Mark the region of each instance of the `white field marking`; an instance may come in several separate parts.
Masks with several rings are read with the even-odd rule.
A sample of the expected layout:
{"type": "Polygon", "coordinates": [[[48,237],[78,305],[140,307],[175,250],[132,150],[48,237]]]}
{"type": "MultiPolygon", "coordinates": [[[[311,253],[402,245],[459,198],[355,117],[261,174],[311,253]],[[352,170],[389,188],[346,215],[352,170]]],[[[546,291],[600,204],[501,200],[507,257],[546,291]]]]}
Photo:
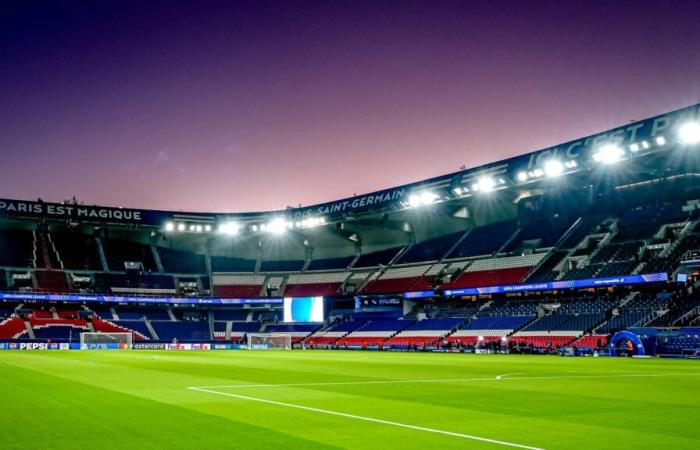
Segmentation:
{"type": "Polygon", "coordinates": [[[521,373],[510,373],[494,376],[496,377],[470,378],[423,379],[403,380],[352,381],[336,382],[300,383],[272,384],[250,384],[228,385],[196,386],[190,387],[187,389],[211,389],[280,387],[302,387],[356,385],[393,384],[446,383],[454,383],[480,381],[492,381],[553,379],[606,378],[647,377],[684,376],[700,376],[700,373],[669,373],[635,374],[624,373],[618,374],[584,375],[564,375],[542,376],[527,376],[515,377],[513,376],[521,373]]]}
{"type": "Polygon", "coordinates": [[[245,400],[292,408],[329,415],[386,425],[449,436],[465,439],[484,442],[504,446],[532,450],[545,450],[541,448],[530,446],[472,435],[436,429],[414,425],[346,413],[301,405],[264,399],[255,397],[217,391],[203,388],[189,387],[188,389],[245,400]]]}
{"type": "Polygon", "coordinates": [[[535,380],[548,379],[585,379],[608,378],[625,378],[648,377],[682,376],[700,376],[700,372],[698,373],[666,373],[644,374],[616,374],[594,375],[576,375],[554,376],[517,377],[506,377],[507,374],[496,379],[500,381],[515,380],[527,380],[531,379],[535,380]]]}
{"type": "MultiPolygon", "coordinates": [[[[536,371],[534,372],[517,372],[498,375],[496,376],[496,380],[500,380],[508,378],[510,378],[515,375],[540,374],[544,373],[545,374],[551,374],[552,372],[544,371],[536,371]]],[[[561,372],[554,372],[555,373],[581,373],[578,371],[563,371],[561,372]]],[[[628,372],[620,372],[623,374],[630,373],[628,372]]]]}

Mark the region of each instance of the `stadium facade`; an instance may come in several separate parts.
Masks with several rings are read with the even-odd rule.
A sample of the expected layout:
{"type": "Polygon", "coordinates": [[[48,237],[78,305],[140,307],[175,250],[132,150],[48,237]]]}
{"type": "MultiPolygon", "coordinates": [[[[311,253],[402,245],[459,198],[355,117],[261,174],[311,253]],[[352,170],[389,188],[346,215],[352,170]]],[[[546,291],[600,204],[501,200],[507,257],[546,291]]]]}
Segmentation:
{"type": "Polygon", "coordinates": [[[603,347],[615,332],[642,327],[635,336],[653,336],[662,353],[683,353],[700,346],[697,329],[687,327],[700,322],[700,305],[693,296],[700,241],[700,104],[524,155],[406,185],[312,206],[265,212],[217,213],[157,211],[0,198],[0,341],[13,346],[79,341],[81,332],[129,332],[140,346],[193,343],[241,343],[249,333],[290,334],[294,342],[310,346],[443,349],[487,346],[550,350],[560,346],[603,347]]]}

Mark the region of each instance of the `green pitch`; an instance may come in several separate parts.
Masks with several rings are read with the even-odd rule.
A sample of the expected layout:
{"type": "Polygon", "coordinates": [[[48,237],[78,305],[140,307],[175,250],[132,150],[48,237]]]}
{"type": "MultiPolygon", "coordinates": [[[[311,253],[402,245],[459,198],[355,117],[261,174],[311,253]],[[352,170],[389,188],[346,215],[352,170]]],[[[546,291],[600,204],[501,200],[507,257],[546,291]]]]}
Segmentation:
{"type": "Polygon", "coordinates": [[[468,449],[503,450],[528,447],[543,449],[700,449],[700,366],[694,361],[573,358],[530,356],[378,353],[374,352],[278,351],[164,352],[148,351],[6,351],[0,353],[0,449],[178,449],[225,448],[258,449],[468,449]]]}

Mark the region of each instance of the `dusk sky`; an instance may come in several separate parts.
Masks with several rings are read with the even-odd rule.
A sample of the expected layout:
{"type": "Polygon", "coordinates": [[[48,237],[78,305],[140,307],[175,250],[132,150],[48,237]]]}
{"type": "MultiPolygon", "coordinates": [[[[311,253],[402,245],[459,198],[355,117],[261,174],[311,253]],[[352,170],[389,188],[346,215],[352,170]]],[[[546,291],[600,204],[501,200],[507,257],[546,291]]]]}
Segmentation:
{"type": "Polygon", "coordinates": [[[231,2],[130,1],[37,2],[25,1],[0,3],[0,197],[59,201],[75,196],[86,203],[142,208],[224,212],[277,209],[301,203],[307,205],[386,188],[521,154],[700,101],[700,2],[547,1],[437,1],[231,2]]]}

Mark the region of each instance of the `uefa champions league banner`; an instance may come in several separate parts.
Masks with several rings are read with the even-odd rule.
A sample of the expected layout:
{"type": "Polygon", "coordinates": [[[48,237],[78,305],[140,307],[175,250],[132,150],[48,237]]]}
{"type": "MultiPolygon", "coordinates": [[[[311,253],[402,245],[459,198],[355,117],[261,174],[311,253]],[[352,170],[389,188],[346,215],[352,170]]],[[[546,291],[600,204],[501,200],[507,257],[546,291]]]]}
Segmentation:
{"type": "Polygon", "coordinates": [[[668,273],[656,273],[654,274],[634,275],[611,277],[576,280],[558,281],[538,283],[530,283],[488,287],[455,289],[447,289],[442,292],[446,296],[454,296],[477,295],[496,294],[535,291],[540,291],[597,287],[621,285],[627,285],[649,283],[668,282],[668,273]]]}

